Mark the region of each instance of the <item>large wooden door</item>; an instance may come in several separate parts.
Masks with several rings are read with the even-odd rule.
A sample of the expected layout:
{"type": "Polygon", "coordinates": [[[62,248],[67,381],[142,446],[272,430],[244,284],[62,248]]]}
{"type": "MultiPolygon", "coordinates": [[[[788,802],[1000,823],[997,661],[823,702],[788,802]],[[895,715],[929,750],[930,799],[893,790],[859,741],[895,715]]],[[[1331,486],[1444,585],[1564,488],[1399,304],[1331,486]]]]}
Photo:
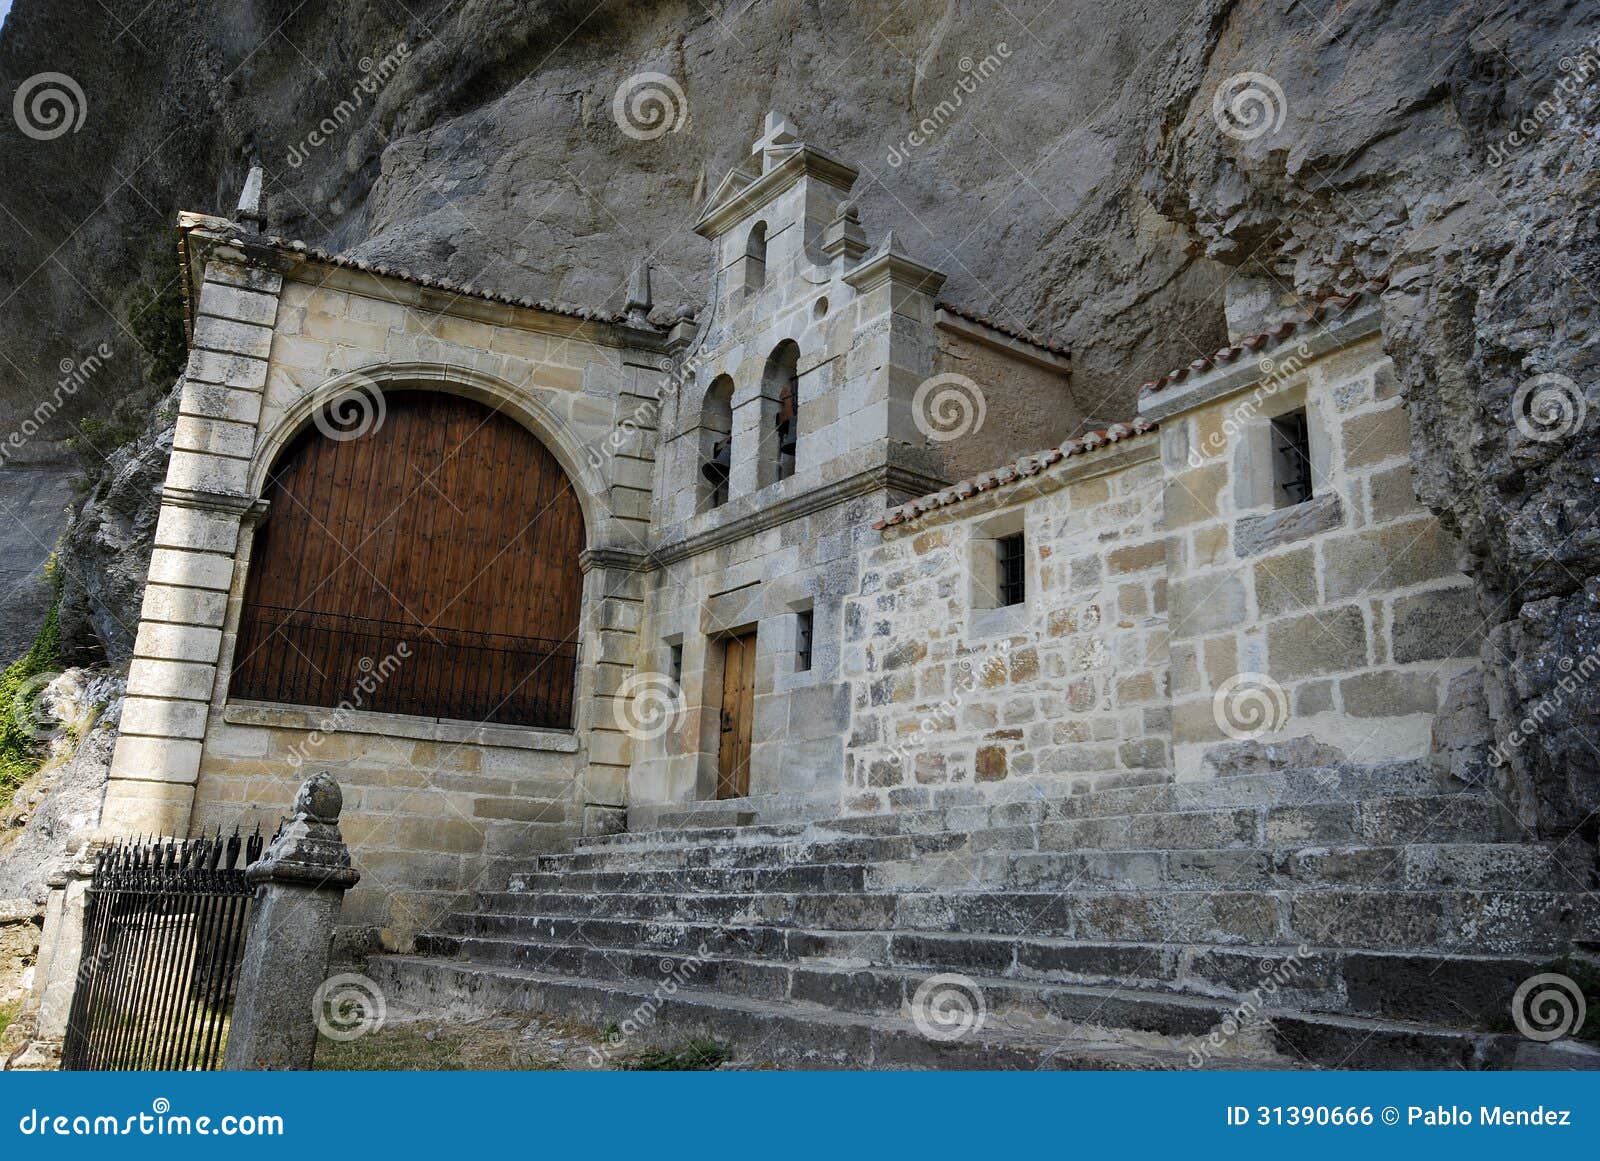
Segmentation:
{"type": "Polygon", "coordinates": [[[571,482],[549,451],[524,426],[469,398],[422,391],[388,392],[382,420],[358,438],[335,439],[311,425],[275,463],[265,494],[269,513],[255,536],[229,694],[241,698],[536,726],[570,726],[582,587],[583,518],[571,482]]]}
{"type": "Polygon", "coordinates": [[[744,635],[728,638],[724,646],[724,670],[719,741],[717,799],[746,797],[749,793],[754,691],[755,679],[756,633],[752,631],[744,635]]]}

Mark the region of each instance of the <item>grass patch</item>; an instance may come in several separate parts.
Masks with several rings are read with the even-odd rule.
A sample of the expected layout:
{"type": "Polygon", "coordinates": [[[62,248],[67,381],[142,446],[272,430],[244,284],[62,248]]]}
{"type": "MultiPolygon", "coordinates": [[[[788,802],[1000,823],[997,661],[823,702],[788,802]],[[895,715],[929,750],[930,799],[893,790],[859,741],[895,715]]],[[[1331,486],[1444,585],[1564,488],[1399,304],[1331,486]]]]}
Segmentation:
{"type": "Polygon", "coordinates": [[[0,1037],[1,1039],[17,1015],[18,1005],[0,1005],[0,1037]]]}
{"type": "Polygon", "coordinates": [[[41,630],[28,651],[0,672],[0,810],[7,809],[16,791],[38,768],[40,745],[32,735],[32,724],[25,719],[27,704],[19,705],[19,695],[31,679],[54,670],[58,661],[60,642],[59,616],[62,593],[62,576],[53,554],[44,567],[52,589],[51,603],[41,630]]]}
{"type": "Polygon", "coordinates": [[[621,1063],[622,1069],[638,1071],[704,1071],[715,1070],[732,1058],[728,1047],[713,1039],[698,1037],[683,1042],[669,1049],[653,1049],[625,1059],[621,1063]]]}

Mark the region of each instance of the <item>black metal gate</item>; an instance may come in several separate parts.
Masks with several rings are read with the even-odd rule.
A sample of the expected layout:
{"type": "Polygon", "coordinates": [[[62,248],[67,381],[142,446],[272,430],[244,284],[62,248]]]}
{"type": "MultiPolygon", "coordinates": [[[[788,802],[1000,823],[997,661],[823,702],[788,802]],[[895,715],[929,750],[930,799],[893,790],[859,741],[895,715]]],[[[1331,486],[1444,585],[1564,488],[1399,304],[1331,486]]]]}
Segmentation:
{"type": "Polygon", "coordinates": [[[246,934],[246,920],[252,891],[243,870],[260,856],[264,843],[259,831],[248,838],[232,835],[185,840],[155,839],[120,840],[100,853],[87,893],[81,965],[63,1048],[62,1068],[70,1070],[212,1070],[221,1061],[246,934]]]}

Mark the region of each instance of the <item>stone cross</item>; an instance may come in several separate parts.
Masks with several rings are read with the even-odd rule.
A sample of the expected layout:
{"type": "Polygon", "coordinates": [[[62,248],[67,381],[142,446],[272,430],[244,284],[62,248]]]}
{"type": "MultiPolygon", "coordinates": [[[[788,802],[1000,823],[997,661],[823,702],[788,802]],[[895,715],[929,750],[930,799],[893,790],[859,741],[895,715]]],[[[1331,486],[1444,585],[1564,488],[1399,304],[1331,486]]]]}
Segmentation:
{"type": "Polygon", "coordinates": [[[257,885],[239,977],[237,998],[225,1055],[225,1067],[231,1070],[310,1070],[317,1041],[321,989],[327,976],[331,937],[345,891],[359,880],[337,824],[343,797],[337,782],[323,771],[308,778],[298,790],[292,816],[246,876],[257,885]]]}
{"type": "Polygon", "coordinates": [[[766,114],[763,134],[752,147],[752,154],[761,156],[763,172],[769,171],[791,151],[785,148],[798,142],[798,134],[795,126],[779,113],[772,111],[766,114]]]}

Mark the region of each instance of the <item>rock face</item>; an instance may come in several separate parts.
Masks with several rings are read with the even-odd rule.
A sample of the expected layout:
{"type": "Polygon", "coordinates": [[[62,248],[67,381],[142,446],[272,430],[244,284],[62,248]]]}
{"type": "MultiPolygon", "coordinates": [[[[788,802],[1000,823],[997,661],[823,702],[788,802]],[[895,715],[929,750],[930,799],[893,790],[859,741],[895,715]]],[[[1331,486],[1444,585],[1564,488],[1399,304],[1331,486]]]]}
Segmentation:
{"type": "MultiPolygon", "coordinates": [[[[1554,832],[1582,821],[1600,791],[1600,723],[1586,681],[1600,640],[1595,299],[1596,3],[1419,0],[1313,8],[1243,0],[1105,6],[1066,0],[995,10],[943,0],[633,6],[474,0],[399,8],[309,7],[284,16],[271,6],[150,4],[125,31],[97,6],[19,0],[0,38],[0,89],[9,94],[40,72],[68,73],[82,90],[83,126],[44,140],[2,126],[0,176],[16,226],[0,236],[0,281],[9,303],[0,323],[0,415],[29,412],[57,364],[105,338],[117,353],[60,415],[116,415],[150,365],[135,286],[170,282],[170,217],[178,208],[230,208],[251,154],[266,166],[268,215],[274,231],[437,275],[541,297],[620,306],[631,267],[650,255],[661,303],[699,300],[706,248],[687,228],[701,197],[767,108],[784,109],[811,137],[863,166],[858,201],[872,236],[892,226],[913,254],[949,272],[948,296],[1002,321],[1072,344],[1078,403],[1099,420],[1131,414],[1138,384],[1323,291],[1387,275],[1383,336],[1413,414],[1419,492],[1465,539],[1488,632],[1485,701],[1499,737],[1494,773],[1525,819],[1554,832]],[[1536,414],[1585,413],[1555,440],[1527,436],[1511,414],[1522,384],[1545,374],[1536,414]]],[[[164,444],[152,436],[111,457],[67,540],[67,630],[114,657],[125,655],[164,444]]]]}

